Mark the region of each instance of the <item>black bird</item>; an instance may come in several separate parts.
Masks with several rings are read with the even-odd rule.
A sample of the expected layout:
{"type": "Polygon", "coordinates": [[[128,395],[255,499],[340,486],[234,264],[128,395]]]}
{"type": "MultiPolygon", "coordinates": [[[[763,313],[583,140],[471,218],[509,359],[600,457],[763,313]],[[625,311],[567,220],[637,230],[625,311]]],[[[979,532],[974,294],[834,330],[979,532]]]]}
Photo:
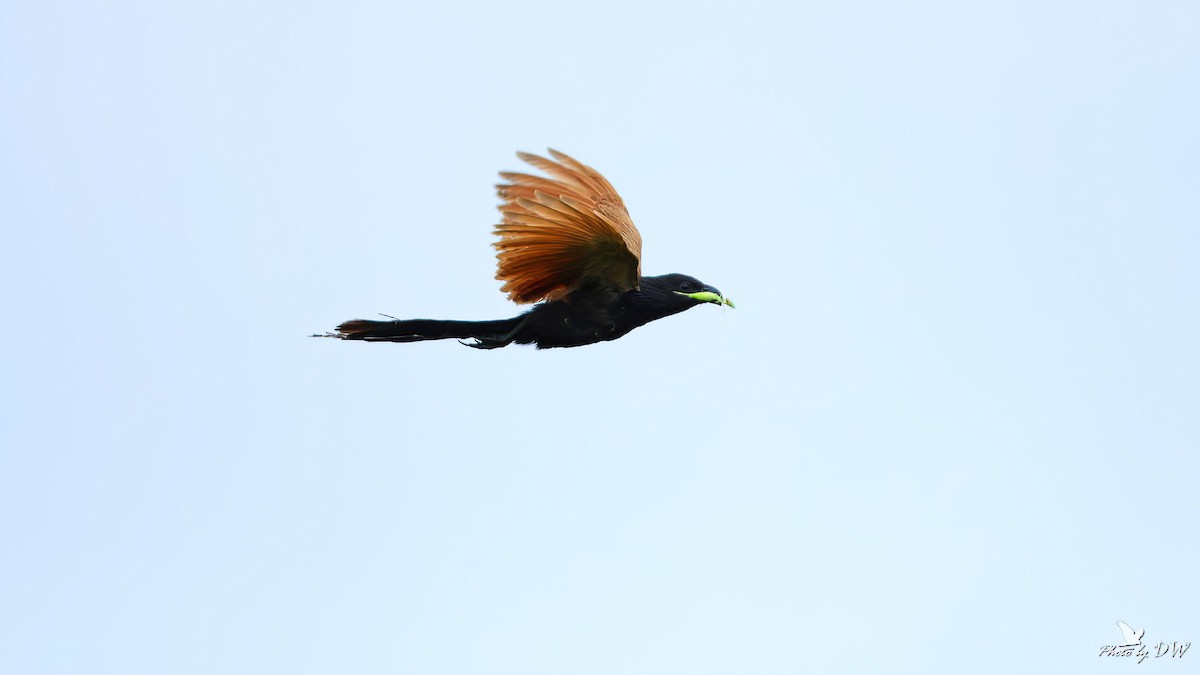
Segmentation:
{"type": "Polygon", "coordinates": [[[640,274],[641,237],[617,192],[599,172],[551,148],[553,160],[527,153],[517,153],[521,159],[546,173],[550,178],[502,171],[499,175],[508,182],[497,185],[503,222],[495,226],[498,267],[496,277],[511,300],[518,303],[537,303],[532,309],[514,318],[488,321],[431,320],[427,319],[377,321],[356,319],[344,322],[325,337],[376,342],[409,342],[454,338],[472,340],[463,344],[485,350],[513,344],[535,344],[538,348],[573,347],[619,338],[641,325],[707,303],[734,307],[718,290],[682,273],[645,277],[640,274]]]}

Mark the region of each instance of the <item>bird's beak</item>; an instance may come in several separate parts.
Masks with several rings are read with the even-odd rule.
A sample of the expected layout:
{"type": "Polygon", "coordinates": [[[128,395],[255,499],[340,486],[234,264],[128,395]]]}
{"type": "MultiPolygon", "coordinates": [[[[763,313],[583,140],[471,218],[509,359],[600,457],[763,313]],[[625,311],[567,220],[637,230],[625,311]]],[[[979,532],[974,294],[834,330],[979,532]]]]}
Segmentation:
{"type": "Polygon", "coordinates": [[[678,291],[674,291],[676,294],[683,295],[698,301],[727,306],[731,308],[735,308],[734,303],[729,299],[722,296],[719,292],[707,291],[702,291],[694,293],[685,293],[678,291]]]}

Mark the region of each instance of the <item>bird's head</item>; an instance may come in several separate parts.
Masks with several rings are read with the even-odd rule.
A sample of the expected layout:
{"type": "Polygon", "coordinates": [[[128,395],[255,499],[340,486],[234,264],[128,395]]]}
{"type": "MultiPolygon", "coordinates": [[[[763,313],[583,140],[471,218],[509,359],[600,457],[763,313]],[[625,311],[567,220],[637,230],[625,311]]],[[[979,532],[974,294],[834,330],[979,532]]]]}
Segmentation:
{"type": "Polygon", "coordinates": [[[671,274],[664,277],[668,282],[671,292],[676,295],[685,297],[697,304],[709,303],[728,306],[734,308],[735,306],[731,299],[724,297],[719,290],[689,276],[680,274],[671,274]]]}
{"type": "Polygon", "coordinates": [[[702,304],[710,304],[734,306],[732,302],[721,294],[719,290],[690,276],[679,274],[668,274],[659,276],[641,277],[639,281],[639,288],[629,292],[624,296],[624,303],[631,312],[630,320],[639,325],[684,311],[702,304]]]}
{"type": "Polygon", "coordinates": [[[707,303],[734,307],[733,302],[723,296],[719,290],[702,282],[695,278],[684,274],[669,274],[658,276],[640,278],[640,295],[664,307],[672,307],[672,313],[707,303]]]}

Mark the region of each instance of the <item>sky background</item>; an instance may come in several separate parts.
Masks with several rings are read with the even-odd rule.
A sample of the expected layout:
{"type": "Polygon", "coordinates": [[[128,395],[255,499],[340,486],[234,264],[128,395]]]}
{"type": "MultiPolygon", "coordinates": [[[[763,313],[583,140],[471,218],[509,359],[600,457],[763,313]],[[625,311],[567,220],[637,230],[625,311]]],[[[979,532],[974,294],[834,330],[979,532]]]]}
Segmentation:
{"type": "MultiPolygon", "coordinates": [[[[1145,641],[1200,641],[1200,123],[1200,5],[1194,2],[498,3],[0,2],[0,269],[5,327],[0,344],[0,673],[244,673],[581,674],[1126,672],[1133,662],[1096,656],[1119,637],[1117,619],[1146,629],[1145,641]],[[469,350],[455,343],[361,344],[307,338],[354,317],[503,318],[515,314],[493,277],[494,172],[521,168],[514,151],[561,149],[602,171],[618,187],[643,235],[645,273],[686,272],[722,289],[739,308],[700,307],[605,344],[566,350],[469,350]]],[[[1197,652],[1140,667],[1194,671],[1197,652]]]]}

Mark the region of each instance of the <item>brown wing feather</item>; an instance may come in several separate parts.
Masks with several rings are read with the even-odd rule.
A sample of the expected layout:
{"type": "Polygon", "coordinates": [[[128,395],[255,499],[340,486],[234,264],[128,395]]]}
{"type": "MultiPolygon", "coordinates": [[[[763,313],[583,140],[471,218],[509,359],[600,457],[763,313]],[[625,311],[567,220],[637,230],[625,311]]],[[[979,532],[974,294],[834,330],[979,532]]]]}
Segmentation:
{"type": "Polygon", "coordinates": [[[622,292],[637,288],[640,271],[641,238],[617,192],[605,178],[593,169],[564,154],[550,149],[553,160],[527,153],[517,153],[521,159],[546,173],[549,177],[502,171],[501,177],[508,182],[497,186],[501,203],[502,222],[495,227],[498,266],[496,278],[505,282],[502,288],[514,302],[527,303],[559,298],[587,283],[600,283],[622,292]]]}

